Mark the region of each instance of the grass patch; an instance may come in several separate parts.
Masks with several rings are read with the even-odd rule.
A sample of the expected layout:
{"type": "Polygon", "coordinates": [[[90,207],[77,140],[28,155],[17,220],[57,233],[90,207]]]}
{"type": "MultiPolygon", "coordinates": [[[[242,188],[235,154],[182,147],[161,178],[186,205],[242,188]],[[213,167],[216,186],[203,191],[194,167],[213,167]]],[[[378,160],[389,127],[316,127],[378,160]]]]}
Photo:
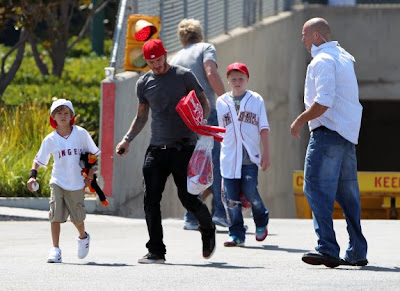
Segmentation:
{"type": "MultiPolygon", "coordinates": [[[[48,185],[52,168],[53,159],[50,160],[48,167],[39,169],[38,180],[41,186],[38,192],[30,193],[26,186],[33,160],[45,136],[53,130],[48,123],[49,110],[54,98],[65,98],[72,101],[77,114],[76,123],[89,131],[97,145],[98,143],[100,100],[100,84],[104,77],[104,69],[109,63],[108,56],[111,50],[112,40],[105,41],[105,56],[98,56],[91,52],[90,40],[85,39],[77,45],[66,60],[64,71],[61,78],[41,75],[33,59],[29,46],[20,69],[12,82],[5,91],[2,97],[6,105],[0,109],[0,196],[13,197],[48,197],[50,193],[48,185]]],[[[42,56],[46,62],[51,63],[48,57],[42,49],[42,56]]],[[[0,56],[6,52],[7,48],[0,46],[0,56]]],[[[5,66],[9,66],[12,60],[11,58],[5,66]]]]}
{"type": "MultiPolygon", "coordinates": [[[[30,197],[34,196],[38,197],[45,196],[49,196],[49,191],[48,187],[41,187],[38,192],[30,193],[26,187],[26,183],[29,177],[29,172],[34,158],[40,146],[43,139],[51,130],[48,124],[48,114],[49,110],[47,106],[34,103],[27,103],[21,106],[1,108],[0,113],[0,158],[1,162],[0,169],[0,186],[1,196],[14,197],[21,196],[30,197]]],[[[42,168],[38,177],[39,182],[42,186],[49,181],[52,166],[46,168],[42,168]]]]}

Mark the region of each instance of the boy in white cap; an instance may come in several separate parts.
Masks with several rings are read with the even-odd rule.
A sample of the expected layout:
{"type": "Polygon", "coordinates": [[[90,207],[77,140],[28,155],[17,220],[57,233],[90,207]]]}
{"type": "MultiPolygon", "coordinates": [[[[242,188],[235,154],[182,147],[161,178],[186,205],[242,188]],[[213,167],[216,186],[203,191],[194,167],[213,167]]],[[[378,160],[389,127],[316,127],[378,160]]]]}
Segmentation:
{"type": "Polygon", "coordinates": [[[56,129],[45,137],[37,154],[34,159],[27,186],[30,191],[35,191],[38,186],[36,181],[38,168],[47,166],[51,154],[53,157],[53,168],[50,181],[51,194],[50,203],[49,219],[51,223],[51,229],[53,245],[50,251],[47,263],[62,263],[61,250],[59,246],[60,228],[60,224],[66,222],[68,215],[79,232],[78,243],[78,258],[82,259],[86,257],[89,251],[90,236],[85,230],[84,222],[86,215],[84,204],[84,190],[85,186],[89,186],[93,178],[93,169],[90,170],[88,175],[85,179],[81,174],[80,159],[81,153],[91,153],[95,155],[99,155],[100,151],[92,139],[90,135],[84,128],[74,125],[75,119],[75,113],[71,101],[64,99],[59,99],[53,102],[50,111],[50,125],[56,129]]]}
{"type": "Polygon", "coordinates": [[[243,193],[251,204],[253,217],[256,228],[255,237],[257,241],[262,241],[267,237],[268,231],[267,227],[269,219],[269,213],[262,200],[257,189],[259,169],[266,170],[270,165],[269,142],[269,126],[263,98],[257,93],[246,89],[249,78],[249,72],[245,64],[236,62],[229,65],[227,69],[227,80],[232,90],[218,97],[216,105],[219,126],[226,128],[226,133],[223,134],[224,138],[221,144],[220,164],[229,215],[231,222],[229,229],[229,239],[223,245],[227,247],[243,247],[245,242],[245,227],[243,223],[242,206],[238,194],[243,193]],[[258,147],[261,142],[262,148],[258,147]]]}

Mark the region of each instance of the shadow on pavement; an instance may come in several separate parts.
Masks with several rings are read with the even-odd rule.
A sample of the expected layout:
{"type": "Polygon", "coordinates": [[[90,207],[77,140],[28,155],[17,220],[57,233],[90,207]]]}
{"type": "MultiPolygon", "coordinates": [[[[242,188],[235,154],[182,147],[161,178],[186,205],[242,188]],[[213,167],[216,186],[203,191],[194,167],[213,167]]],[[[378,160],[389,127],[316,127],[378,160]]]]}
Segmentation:
{"type": "Polygon", "coordinates": [[[89,262],[80,264],[78,263],[66,263],[64,262],[61,264],[65,265],[69,265],[86,266],[91,266],[108,267],[132,267],[136,265],[131,265],[119,263],[103,263],[89,262]]]}
{"type": "Polygon", "coordinates": [[[4,215],[0,215],[0,221],[48,221],[48,218],[42,218],[28,217],[14,216],[4,215]]]}
{"type": "Polygon", "coordinates": [[[210,262],[212,263],[204,264],[187,264],[171,263],[167,263],[164,265],[177,266],[183,266],[202,267],[208,268],[227,269],[265,269],[262,267],[255,267],[243,266],[239,266],[229,265],[228,263],[224,262],[210,262]]]}
{"type": "MultiPolygon", "coordinates": [[[[216,233],[219,234],[229,234],[229,230],[227,229],[228,230],[223,230],[217,229],[216,233]]],[[[246,231],[246,235],[252,235],[256,234],[254,232],[246,231]]],[[[268,237],[272,236],[276,236],[276,234],[268,233],[268,237]]]]}
{"type": "Polygon", "coordinates": [[[385,267],[373,266],[369,265],[371,266],[357,267],[353,267],[339,268],[342,270],[348,270],[365,271],[384,272],[396,272],[394,273],[400,272],[400,267],[395,267],[391,268],[385,267]]]}
{"type": "Polygon", "coordinates": [[[279,251],[283,251],[291,253],[304,253],[310,251],[308,250],[298,249],[280,248],[279,246],[275,245],[264,245],[260,246],[246,246],[243,248],[252,249],[259,249],[266,250],[279,251]]]}

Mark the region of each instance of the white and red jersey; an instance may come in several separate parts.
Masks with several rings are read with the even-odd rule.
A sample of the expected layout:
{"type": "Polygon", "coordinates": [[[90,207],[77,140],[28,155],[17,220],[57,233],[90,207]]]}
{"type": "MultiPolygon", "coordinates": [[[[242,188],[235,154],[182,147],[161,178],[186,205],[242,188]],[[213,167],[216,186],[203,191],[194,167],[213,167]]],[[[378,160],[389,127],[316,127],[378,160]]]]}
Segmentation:
{"type": "Polygon", "coordinates": [[[67,137],[62,137],[55,131],[52,132],[45,137],[37,154],[34,160],[34,162],[43,167],[46,167],[50,159],[50,155],[52,155],[54,161],[50,184],[54,183],[66,190],[71,191],[79,190],[84,188],[84,179],[81,173],[80,158],[82,153],[91,153],[98,156],[100,151],[89,134],[84,128],[74,125],[70,135],[67,137]]]}
{"type": "Polygon", "coordinates": [[[222,134],[224,138],[221,144],[220,163],[221,173],[222,177],[232,179],[237,179],[241,178],[241,173],[243,153],[243,145],[248,153],[251,161],[260,167],[261,156],[260,147],[260,132],[265,129],[270,130],[264,102],[264,100],[258,93],[247,90],[245,95],[240,102],[239,114],[235,111],[235,104],[229,92],[222,95],[217,99],[216,106],[219,126],[226,128],[226,132],[222,134]]]}

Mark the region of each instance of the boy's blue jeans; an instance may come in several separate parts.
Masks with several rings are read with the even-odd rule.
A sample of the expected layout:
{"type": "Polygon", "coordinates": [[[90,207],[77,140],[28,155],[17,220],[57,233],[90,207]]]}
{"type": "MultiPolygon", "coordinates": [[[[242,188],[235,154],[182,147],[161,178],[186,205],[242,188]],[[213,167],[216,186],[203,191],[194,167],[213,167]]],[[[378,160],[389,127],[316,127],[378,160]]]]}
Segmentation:
{"type": "MultiPolygon", "coordinates": [[[[213,209],[213,217],[226,217],[226,213],[221,198],[221,185],[220,162],[220,143],[214,140],[214,146],[212,151],[213,173],[213,183],[211,187],[213,195],[212,205],[213,209]]],[[[217,118],[217,114],[215,109],[213,109],[210,114],[208,121],[208,125],[212,125],[217,126],[218,124],[217,118]]],[[[194,215],[190,212],[186,212],[184,217],[184,221],[196,224],[198,222],[194,215]]]]}
{"type": "Polygon", "coordinates": [[[239,195],[240,191],[244,194],[252,206],[252,214],[256,227],[263,227],[267,226],[269,219],[269,213],[262,200],[257,189],[258,181],[258,167],[255,163],[250,165],[243,165],[241,172],[241,179],[230,179],[224,178],[224,187],[227,200],[228,210],[231,222],[231,226],[229,228],[229,236],[234,236],[243,241],[245,241],[245,230],[243,221],[242,208],[239,199],[239,195]]]}
{"type": "Polygon", "coordinates": [[[355,149],[355,145],[345,139],[336,132],[325,128],[312,131],[307,150],[305,162],[304,185],[304,192],[313,213],[313,218],[315,231],[318,237],[318,245],[315,249],[319,252],[324,253],[339,258],[340,252],[340,248],[336,240],[332,217],[334,206],[335,199],[342,208],[347,224],[347,229],[350,238],[348,247],[346,252],[345,259],[352,262],[366,259],[367,249],[367,243],[362,233],[360,221],[361,211],[359,189],[357,175],[357,162],[355,149]]]}

